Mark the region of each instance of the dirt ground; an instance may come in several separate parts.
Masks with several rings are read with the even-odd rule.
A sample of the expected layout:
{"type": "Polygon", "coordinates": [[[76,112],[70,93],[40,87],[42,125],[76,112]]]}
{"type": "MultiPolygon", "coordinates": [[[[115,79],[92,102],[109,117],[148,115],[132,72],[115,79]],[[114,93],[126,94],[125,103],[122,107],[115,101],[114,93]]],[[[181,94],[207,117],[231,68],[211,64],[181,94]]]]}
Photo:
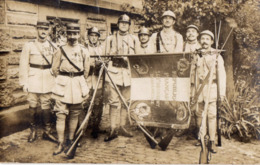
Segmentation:
{"type": "MultiPolygon", "coordinates": [[[[82,146],[78,149],[74,159],[67,159],[63,153],[54,157],[52,154],[58,144],[44,140],[40,137],[33,143],[28,143],[27,140],[30,130],[26,128],[26,130],[4,137],[0,139],[0,162],[10,163],[12,162],[27,163],[107,163],[130,164],[132,163],[137,164],[198,164],[200,147],[195,147],[194,144],[197,139],[191,139],[186,135],[179,137],[174,137],[166,151],[162,151],[158,146],[154,149],[151,149],[143,134],[137,129],[134,130],[134,138],[127,138],[119,136],[120,137],[106,144],[103,140],[105,136],[103,133],[98,139],[92,139],[90,136],[90,132],[89,130],[82,140],[82,146]]],[[[222,138],[222,147],[218,147],[218,154],[213,154],[210,163],[213,164],[260,164],[260,141],[255,140],[248,143],[244,143],[233,140],[222,138]]]]}

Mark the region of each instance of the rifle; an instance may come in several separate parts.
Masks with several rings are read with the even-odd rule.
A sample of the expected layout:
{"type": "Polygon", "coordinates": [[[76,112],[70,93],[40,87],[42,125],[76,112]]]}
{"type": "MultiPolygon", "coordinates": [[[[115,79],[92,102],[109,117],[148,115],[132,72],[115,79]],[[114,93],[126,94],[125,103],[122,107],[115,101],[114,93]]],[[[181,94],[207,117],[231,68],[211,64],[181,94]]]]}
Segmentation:
{"type": "Polygon", "coordinates": [[[202,115],[202,121],[199,134],[199,138],[201,142],[201,149],[199,163],[206,164],[210,163],[209,162],[209,157],[210,153],[208,149],[207,144],[205,142],[205,137],[207,133],[207,112],[209,103],[210,91],[213,79],[213,72],[216,65],[216,61],[218,60],[219,53],[218,53],[215,58],[213,63],[209,71],[209,77],[207,89],[207,93],[204,108],[202,115]]]}
{"type": "MultiPolygon", "coordinates": [[[[98,78],[98,80],[96,84],[96,87],[93,94],[88,110],[86,115],[81,125],[77,131],[76,136],[74,138],[73,142],[69,147],[69,148],[65,154],[66,154],[67,158],[71,159],[74,158],[75,154],[78,144],[79,141],[83,134],[83,133],[87,127],[89,119],[93,110],[94,102],[96,95],[98,87],[102,74],[100,74],[98,78]]],[[[104,68],[103,67],[100,69],[100,73],[103,73],[104,68]]]]}
{"type": "Polygon", "coordinates": [[[221,118],[220,114],[221,116],[220,111],[221,105],[220,92],[220,88],[219,84],[220,86],[219,77],[218,64],[217,62],[216,68],[216,72],[217,88],[217,132],[218,142],[218,146],[219,146],[223,145],[221,143],[221,127],[220,129],[221,125],[221,118]]]}
{"type": "MultiPolygon", "coordinates": [[[[129,107],[125,101],[119,90],[115,84],[114,83],[108,72],[109,72],[104,61],[103,62],[100,56],[98,56],[100,61],[101,63],[102,61],[102,66],[100,70],[98,80],[96,84],[96,88],[95,89],[89,106],[88,111],[82,123],[78,129],[75,135],[73,142],[69,147],[69,148],[65,154],[66,154],[67,158],[71,159],[74,158],[77,146],[78,143],[83,134],[84,131],[87,127],[89,119],[93,109],[94,100],[97,92],[97,88],[99,84],[103,72],[105,71],[117,92],[120,98],[128,110],[129,108],[129,107]]],[[[137,124],[138,126],[145,135],[151,140],[151,144],[155,146],[159,143],[147,132],[147,130],[138,123],[137,124]]],[[[135,121],[136,121],[134,117],[132,116],[128,116],[130,117],[135,121]]]]}

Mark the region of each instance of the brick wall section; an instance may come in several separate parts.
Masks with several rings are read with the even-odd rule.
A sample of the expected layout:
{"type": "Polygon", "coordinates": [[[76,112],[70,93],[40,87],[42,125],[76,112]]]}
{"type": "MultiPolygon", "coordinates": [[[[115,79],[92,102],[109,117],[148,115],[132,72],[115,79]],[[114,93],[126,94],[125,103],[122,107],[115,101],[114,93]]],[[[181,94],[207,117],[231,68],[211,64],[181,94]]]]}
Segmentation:
{"type": "Polygon", "coordinates": [[[0,0],[0,13],[4,16],[0,18],[0,73],[0,88],[1,92],[0,97],[0,108],[8,107],[12,107],[16,105],[21,103],[26,104],[26,99],[27,95],[23,92],[21,87],[19,84],[19,64],[20,56],[24,43],[32,39],[35,39],[37,34],[35,28],[37,20],[38,12],[38,6],[34,4],[9,0],[0,0]]]}

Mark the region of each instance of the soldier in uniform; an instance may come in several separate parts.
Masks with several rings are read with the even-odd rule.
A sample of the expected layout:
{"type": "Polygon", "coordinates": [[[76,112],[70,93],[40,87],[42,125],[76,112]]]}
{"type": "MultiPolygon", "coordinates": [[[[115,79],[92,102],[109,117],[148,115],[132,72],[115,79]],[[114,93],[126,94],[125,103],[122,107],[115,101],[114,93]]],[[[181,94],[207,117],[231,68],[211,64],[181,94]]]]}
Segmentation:
{"type": "MultiPolygon", "coordinates": [[[[201,46],[198,40],[199,32],[199,28],[195,25],[188,25],[186,29],[186,40],[184,43],[183,52],[192,53],[194,54],[191,54],[192,58],[191,69],[191,93],[190,91],[191,97],[194,97],[195,91],[195,85],[193,84],[197,84],[198,82],[197,76],[195,75],[196,73],[196,64],[198,57],[199,56],[195,53],[194,52],[199,49],[201,48],[201,46]],[[196,83],[195,82],[196,80],[196,83]]],[[[194,129],[196,133],[195,132],[196,136],[195,134],[196,138],[199,131],[200,125],[197,124],[200,124],[196,122],[196,128],[194,129]]],[[[200,145],[200,143],[196,143],[195,146],[200,145]]],[[[193,119],[192,121],[194,121],[193,119]]]]}
{"type": "Polygon", "coordinates": [[[152,44],[150,44],[150,33],[149,29],[148,29],[144,27],[142,27],[139,31],[138,35],[140,44],[136,44],[136,54],[149,54],[154,53],[154,49],[152,44]]]}
{"type": "MultiPolygon", "coordinates": [[[[108,37],[106,41],[106,55],[118,55],[135,54],[135,44],[137,40],[133,35],[129,34],[129,29],[131,22],[129,15],[124,14],[119,17],[118,22],[119,31],[113,35],[108,37]]],[[[127,112],[126,107],[122,104],[120,107],[120,99],[116,91],[108,78],[106,80],[109,84],[107,85],[108,91],[108,101],[110,106],[110,110],[111,130],[108,136],[103,141],[109,141],[117,138],[118,134],[116,129],[117,125],[117,116],[119,110],[120,112],[120,125],[119,134],[123,136],[130,137],[134,136],[129,132],[127,131],[125,127],[127,119],[127,112]]],[[[109,73],[114,82],[127,102],[129,102],[130,98],[130,72],[128,64],[128,57],[120,57],[116,58],[114,56],[108,65],[109,73]]]]}
{"type": "Polygon", "coordinates": [[[154,51],[154,52],[161,53],[167,53],[182,52],[183,48],[183,38],[181,34],[176,31],[175,31],[173,27],[176,21],[176,17],[174,13],[172,11],[168,10],[163,13],[162,18],[163,28],[160,32],[156,33],[155,33],[151,36],[151,40],[154,45],[155,50],[154,51]]]}
{"type": "Polygon", "coordinates": [[[194,52],[196,50],[201,48],[201,46],[198,40],[199,32],[199,28],[195,25],[189,25],[188,27],[187,25],[186,34],[186,40],[183,47],[183,52],[194,52]]]}
{"type": "Polygon", "coordinates": [[[68,138],[65,145],[71,145],[78,123],[79,114],[81,113],[82,109],[82,102],[88,97],[89,89],[86,82],[86,79],[88,75],[90,66],[90,59],[89,54],[86,48],[78,43],[80,28],[79,24],[69,23],[67,26],[67,39],[68,43],[60,48],[54,56],[53,61],[52,69],[54,74],[56,78],[56,83],[52,91],[53,93],[52,97],[56,100],[56,103],[54,109],[57,119],[56,123],[56,127],[57,131],[59,144],[57,150],[53,151],[53,155],[56,155],[60,153],[64,150],[65,134],[65,125],[66,117],[68,117],[68,138]]]}
{"type": "MultiPolygon", "coordinates": [[[[213,74],[213,79],[212,84],[210,89],[210,94],[209,103],[208,107],[207,112],[208,123],[207,124],[209,129],[210,145],[210,150],[212,153],[216,153],[215,139],[216,129],[216,117],[217,109],[216,105],[217,97],[217,87],[220,91],[220,100],[223,101],[225,96],[226,90],[226,74],[224,66],[224,61],[221,55],[219,55],[216,62],[218,67],[214,67],[213,74]],[[219,83],[220,82],[218,87],[217,86],[217,85],[216,68],[219,74],[218,79],[219,83]]],[[[214,35],[211,31],[207,30],[200,32],[200,41],[202,48],[202,57],[198,59],[197,66],[197,74],[201,85],[206,76],[209,72],[212,65],[217,56],[217,54],[213,48],[211,47],[214,42],[214,35]]],[[[207,94],[207,85],[208,87],[207,83],[204,87],[202,92],[199,97],[198,104],[199,109],[196,113],[197,118],[197,122],[201,125],[202,117],[202,113],[204,109],[205,102],[207,94]]],[[[206,131],[206,128],[203,128],[203,131],[206,131]]]]}
{"type": "MultiPolygon", "coordinates": [[[[102,94],[102,78],[97,88],[98,88],[93,109],[93,113],[92,117],[93,121],[92,131],[91,134],[93,138],[98,138],[98,133],[102,133],[105,131],[101,131],[99,127],[100,124],[103,111],[103,102],[101,97],[103,97],[102,94]]],[[[86,41],[85,45],[91,55],[104,55],[103,46],[99,40],[100,36],[100,33],[97,27],[93,27],[89,29],[88,28],[87,36],[88,40],[86,41]]],[[[88,86],[90,87],[91,91],[94,91],[96,87],[95,85],[96,85],[98,79],[101,63],[96,59],[98,58],[90,58],[90,68],[89,77],[87,78],[88,86]]],[[[94,92],[89,92],[92,93],[94,92]]]]}
{"type": "Polygon", "coordinates": [[[45,21],[37,21],[37,27],[38,37],[36,40],[30,41],[24,45],[20,59],[19,74],[19,78],[20,84],[23,88],[24,92],[28,92],[29,109],[32,112],[33,120],[31,124],[31,132],[27,142],[32,142],[36,140],[37,136],[37,127],[39,119],[38,117],[37,108],[38,103],[40,103],[42,111],[42,119],[45,126],[43,134],[43,138],[47,138],[51,140],[55,140],[57,139],[50,134],[51,126],[51,90],[54,84],[54,78],[51,71],[52,60],[54,52],[56,52],[56,48],[51,41],[47,40],[49,32],[49,22],[45,21]]]}

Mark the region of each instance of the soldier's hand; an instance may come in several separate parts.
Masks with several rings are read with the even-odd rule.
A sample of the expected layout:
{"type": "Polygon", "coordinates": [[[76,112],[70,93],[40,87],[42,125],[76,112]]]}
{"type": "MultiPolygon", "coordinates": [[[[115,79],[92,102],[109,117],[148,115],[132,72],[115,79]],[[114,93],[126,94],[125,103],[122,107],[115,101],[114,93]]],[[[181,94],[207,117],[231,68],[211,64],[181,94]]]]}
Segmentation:
{"type": "Polygon", "coordinates": [[[23,88],[23,90],[24,92],[28,92],[28,85],[24,85],[23,88]]]}

